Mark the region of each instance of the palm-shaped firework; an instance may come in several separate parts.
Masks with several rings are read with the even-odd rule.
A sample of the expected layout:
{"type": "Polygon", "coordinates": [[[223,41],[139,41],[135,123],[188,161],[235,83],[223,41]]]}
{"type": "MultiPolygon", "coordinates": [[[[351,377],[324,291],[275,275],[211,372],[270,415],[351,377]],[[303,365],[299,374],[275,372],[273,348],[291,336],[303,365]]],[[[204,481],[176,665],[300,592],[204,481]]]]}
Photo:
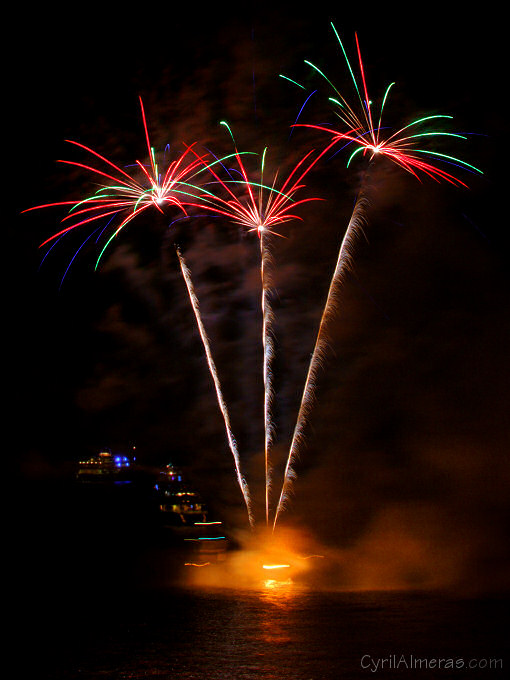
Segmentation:
{"type": "MultiPolygon", "coordinates": [[[[199,205],[204,196],[212,197],[211,193],[196,183],[197,178],[209,168],[227,159],[212,158],[209,152],[201,155],[196,152],[194,145],[186,147],[178,158],[170,162],[162,174],[159,170],[154,149],[151,145],[143,103],[140,97],[140,103],[147,148],[150,160],[148,166],[137,160],[135,166],[138,170],[139,177],[134,177],[117,165],[92,149],[77,142],[70,142],[91,154],[107,166],[108,171],[74,161],[59,161],[87,170],[107,182],[85,199],[46,204],[27,209],[22,212],[49,207],[72,206],[63,221],[72,223],[44,241],[40,248],[51,242],[55,245],[64,235],[81,227],[107,220],[107,224],[89,234],[72,259],[71,263],[86,242],[100,230],[96,243],[105,235],[105,242],[102,246],[96,262],[96,269],[106,249],[127,225],[152,206],[162,213],[165,206],[172,206],[187,216],[186,206],[199,205]]],[[[223,418],[229,446],[234,459],[236,475],[247,509],[249,521],[253,526],[253,516],[248,486],[241,472],[239,454],[210,346],[202,321],[197,297],[195,293],[189,269],[180,250],[176,247],[179,262],[206,355],[208,366],[213,380],[219,407],[223,418]]]]}
{"type": "Polygon", "coordinates": [[[265,510],[266,524],[269,524],[270,498],[272,471],[270,460],[270,452],[274,438],[274,427],[272,419],[272,402],[273,398],[272,375],[272,362],[274,351],[274,340],[272,328],[273,318],[270,293],[271,287],[269,270],[271,265],[270,240],[271,236],[281,236],[274,228],[288,221],[301,218],[293,212],[298,205],[318,199],[311,197],[295,200],[296,194],[305,186],[303,182],[306,176],[325,153],[335,144],[336,140],[318,154],[313,149],[302,157],[289,173],[285,179],[278,183],[278,171],[274,174],[271,184],[264,184],[265,161],[267,146],[262,153],[258,182],[251,179],[241,157],[231,130],[228,124],[222,121],[229,131],[234,143],[237,168],[227,171],[229,177],[221,176],[211,164],[207,166],[214,178],[214,182],[223,188],[225,195],[205,196],[200,206],[228,218],[232,221],[245,227],[249,232],[256,233],[259,239],[260,255],[263,367],[264,397],[264,449],[265,471],[265,510]],[[243,189],[239,195],[239,185],[243,189]]]}
{"type": "MultiPolygon", "coordinates": [[[[347,162],[348,167],[358,154],[369,157],[369,166],[377,157],[384,156],[419,179],[422,174],[439,182],[444,181],[457,186],[468,187],[463,181],[438,165],[427,162],[426,158],[476,173],[482,172],[463,160],[437,151],[417,147],[423,140],[444,137],[467,139],[465,135],[439,130],[432,130],[427,127],[432,121],[451,119],[453,116],[436,114],[418,118],[394,131],[382,127],[382,116],[389,93],[394,83],[388,86],[383,96],[378,116],[374,112],[369,96],[357,33],[355,37],[360,83],[358,81],[336,28],[331,24],[346,62],[356,94],[357,106],[351,106],[348,101],[320,69],[309,61],[305,62],[327,81],[336,95],[329,98],[334,107],[335,114],[343,124],[343,128],[339,130],[312,124],[304,126],[330,134],[335,142],[345,148],[355,147],[347,162]]],[[[292,491],[292,483],[296,476],[295,465],[303,439],[306,422],[312,405],[318,372],[327,349],[327,324],[335,310],[338,297],[339,287],[351,262],[354,244],[364,222],[366,207],[368,203],[366,186],[363,181],[354,209],[340,246],[336,264],[330,284],[306,378],[294,431],[286,464],[281,492],[274,516],[273,531],[292,491]]]]}

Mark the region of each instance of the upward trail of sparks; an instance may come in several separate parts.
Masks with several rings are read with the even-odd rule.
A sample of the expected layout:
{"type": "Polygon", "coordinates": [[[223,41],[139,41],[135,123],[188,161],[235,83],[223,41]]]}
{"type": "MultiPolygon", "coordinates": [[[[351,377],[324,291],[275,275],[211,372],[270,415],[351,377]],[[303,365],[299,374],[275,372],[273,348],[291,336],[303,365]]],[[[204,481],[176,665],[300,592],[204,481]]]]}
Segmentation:
{"type": "MultiPolygon", "coordinates": [[[[311,62],[306,61],[333,89],[336,96],[329,99],[335,106],[335,113],[345,126],[346,131],[314,125],[303,126],[329,133],[337,143],[356,147],[347,162],[347,167],[358,153],[369,154],[369,167],[377,156],[384,156],[420,180],[420,172],[438,182],[445,181],[453,185],[468,187],[463,181],[443,169],[422,159],[422,155],[456,166],[471,172],[482,173],[479,169],[466,162],[445,154],[426,149],[416,148],[417,141],[425,138],[452,137],[466,139],[465,135],[435,130],[422,130],[421,125],[439,119],[451,119],[451,116],[437,114],[421,117],[405,125],[383,138],[382,116],[389,93],[395,83],[391,83],[385,91],[376,125],[368,92],[367,83],[357,33],[355,37],[361,84],[357,80],[343,44],[335,27],[331,24],[345,59],[356,92],[360,113],[355,110],[321,70],[311,62]],[[413,133],[417,129],[421,131],[413,133]]],[[[368,169],[361,184],[361,189],[346,231],[340,246],[336,265],[331,281],[307,375],[286,465],[280,497],[276,508],[273,525],[274,532],[279,517],[288,502],[296,474],[294,465],[299,455],[299,448],[303,441],[304,428],[312,406],[318,371],[324,358],[327,347],[327,325],[337,307],[339,289],[352,258],[353,246],[357,235],[361,230],[368,201],[365,183],[368,169]]]]}
{"type": "Polygon", "coordinates": [[[176,245],[176,251],[179,261],[181,270],[187,289],[205,352],[210,373],[213,380],[219,407],[222,414],[229,444],[230,449],[234,460],[237,480],[242,493],[248,514],[250,525],[254,527],[254,521],[249,490],[247,483],[241,472],[240,465],[240,459],[236,441],[232,432],[228,410],[224,399],[218,374],[212,354],[207,334],[201,317],[199,305],[191,277],[190,271],[179,248],[176,245]]]}
{"type": "Polygon", "coordinates": [[[274,517],[273,526],[274,532],[280,514],[286,507],[289,500],[296,474],[294,466],[299,456],[299,449],[303,442],[305,427],[313,404],[318,374],[326,354],[328,343],[327,327],[337,308],[339,300],[339,287],[352,262],[353,250],[357,238],[362,230],[365,219],[365,212],[368,202],[366,197],[361,192],[358,197],[351,217],[340,247],[336,264],[321,317],[314,347],[308,369],[292,439],[287,459],[281,491],[274,517]]]}
{"type": "Polygon", "coordinates": [[[274,437],[274,426],[272,418],[272,407],[274,395],[271,366],[274,355],[274,342],[272,327],[274,317],[270,301],[270,284],[267,279],[267,271],[270,258],[266,244],[267,235],[263,229],[259,236],[261,265],[260,269],[261,279],[261,300],[262,322],[263,368],[264,398],[264,439],[265,509],[266,525],[269,525],[269,515],[270,493],[272,482],[272,469],[270,465],[270,452],[274,437]]]}

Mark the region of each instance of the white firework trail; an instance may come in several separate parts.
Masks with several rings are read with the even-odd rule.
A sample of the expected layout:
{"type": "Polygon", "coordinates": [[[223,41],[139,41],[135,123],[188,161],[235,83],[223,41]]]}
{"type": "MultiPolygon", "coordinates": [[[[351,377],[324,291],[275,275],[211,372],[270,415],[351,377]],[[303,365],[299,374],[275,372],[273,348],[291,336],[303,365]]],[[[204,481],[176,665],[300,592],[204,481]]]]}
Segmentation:
{"type": "Polygon", "coordinates": [[[188,292],[204,348],[210,373],[214,383],[218,404],[223,417],[225,428],[230,449],[234,459],[237,480],[245,502],[250,525],[253,529],[254,522],[248,485],[241,472],[240,467],[240,459],[236,441],[232,431],[228,410],[223,395],[220,382],[213,357],[211,352],[209,340],[202,321],[198,300],[196,295],[191,277],[190,271],[178,246],[176,246],[176,250],[180,265],[181,270],[188,292]]]}
{"type": "Polygon", "coordinates": [[[313,352],[310,361],[301,400],[296,423],[286,464],[282,487],[274,518],[273,527],[274,531],[280,514],[285,508],[292,493],[293,482],[296,478],[295,463],[299,457],[299,451],[304,438],[304,430],[313,404],[317,382],[318,373],[324,361],[328,345],[328,339],[326,331],[327,325],[337,308],[339,297],[339,289],[344,280],[344,276],[351,266],[354,246],[357,238],[362,231],[365,220],[364,216],[368,201],[362,190],[358,196],[354,209],[340,247],[334,272],[330,284],[326,301],[321,318],[313,352]]]}
{"type": "Polygon", "coordinates": [[[261,297],[262,323],[263,367],[264,397],[264,435],[265,439],[264,448],[265,470],[265,505],[266,525],[269,526],[269,506],[271,486],[272,470],[270,463],[270,451],[274,436],[274,426],[271,413],[274,393],[272,385],[272,375],[271,364],[274,354],[274,341],[272,329],[272,324],[274,316],[270,303],[270,283],[268,279],[267,270],[272,258],[267,250],[266,232],[262,228],[259,233],[261,260],[261,275],[262,293],[261,297]]]}

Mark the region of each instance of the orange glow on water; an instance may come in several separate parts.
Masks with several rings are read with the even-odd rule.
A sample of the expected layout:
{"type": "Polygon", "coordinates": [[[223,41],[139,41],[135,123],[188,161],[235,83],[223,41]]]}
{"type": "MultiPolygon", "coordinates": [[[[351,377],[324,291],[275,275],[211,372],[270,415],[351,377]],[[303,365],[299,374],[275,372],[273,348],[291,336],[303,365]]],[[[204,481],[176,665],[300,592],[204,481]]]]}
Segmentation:
{"type": "Polygon", "coordinates": [[[309,538],[296,531],[279,531],[277,535],[264,528],[264,530],[236,536],[241,549],[229,551],[222,556],[221,562],[212,560],[205,568],[190,568],[190,564],[186,565],[186,580],[189,584],[206,587],[233,588],[244,588],[256,590],[262,594],[272,590],[278,598],[290,596],[290,591],[304,587],[308,583],[315,583],[319,577],[320,563],[325,560],[311,559],[317,557],[317,546],[310,542],[309,538]]]}

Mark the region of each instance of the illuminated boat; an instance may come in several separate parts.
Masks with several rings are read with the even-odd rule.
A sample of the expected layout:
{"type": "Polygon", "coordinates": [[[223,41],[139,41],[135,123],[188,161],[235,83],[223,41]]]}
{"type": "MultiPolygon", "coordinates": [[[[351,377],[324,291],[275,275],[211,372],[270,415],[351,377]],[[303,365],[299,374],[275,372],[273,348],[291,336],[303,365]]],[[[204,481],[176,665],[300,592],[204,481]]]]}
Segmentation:
{"type": "Polygon", "coordinates": [[[156,494],[158,506],[163,525],[171,527],[185,527],[194,526],[196,522],[207,522],[208,512],[205,503],[199,494],[188,486],[184,481],[182,471],[170,464],[162,470],[154,487],[156,494]]]}
{"type": "Polygon", "coordinates": [[[193,534],[184,538],[187,548],[204,561],[214,562],[221,561],[224,557],[228,547],[228,540],[223,531],[222,523],[219,521],[206,522],[196,522],[193,526],[193,534]]]}
{"type": "Polygon", "coordinates": [[[207,512],[205,504],[198,493],[183,486],[178,489],[162,489],[158,483],[160,494],[159,511],[163,513],[164,521],[173,526],[185,525],[186,526],[193,525],[199,520],[205,521],[207,517],[207,512]]]}
{"type": "Polygon", "coordinates": [[[97,455],[83,461],[80,461],[78,465],[77,478],[81,481],[126,480],[126,473],[131,470],[132,460],[125,455],[115,454],[108,450],[104,450],[97,455]]]}
{"type": "Polygon", "coordinates": [[[190,487],[185,480],[182,471],[172,465],[168,465],[161,471],[154,488],[156,493],[157,505],[162,526],[172,534],[180,536],[184,541],[186,548],[200,560],[200,564],[208,562],[221,560],[227,549],[228,541],[223,531],[222,522],[210,520],[208,510],[200,494],[190,487]]]}

